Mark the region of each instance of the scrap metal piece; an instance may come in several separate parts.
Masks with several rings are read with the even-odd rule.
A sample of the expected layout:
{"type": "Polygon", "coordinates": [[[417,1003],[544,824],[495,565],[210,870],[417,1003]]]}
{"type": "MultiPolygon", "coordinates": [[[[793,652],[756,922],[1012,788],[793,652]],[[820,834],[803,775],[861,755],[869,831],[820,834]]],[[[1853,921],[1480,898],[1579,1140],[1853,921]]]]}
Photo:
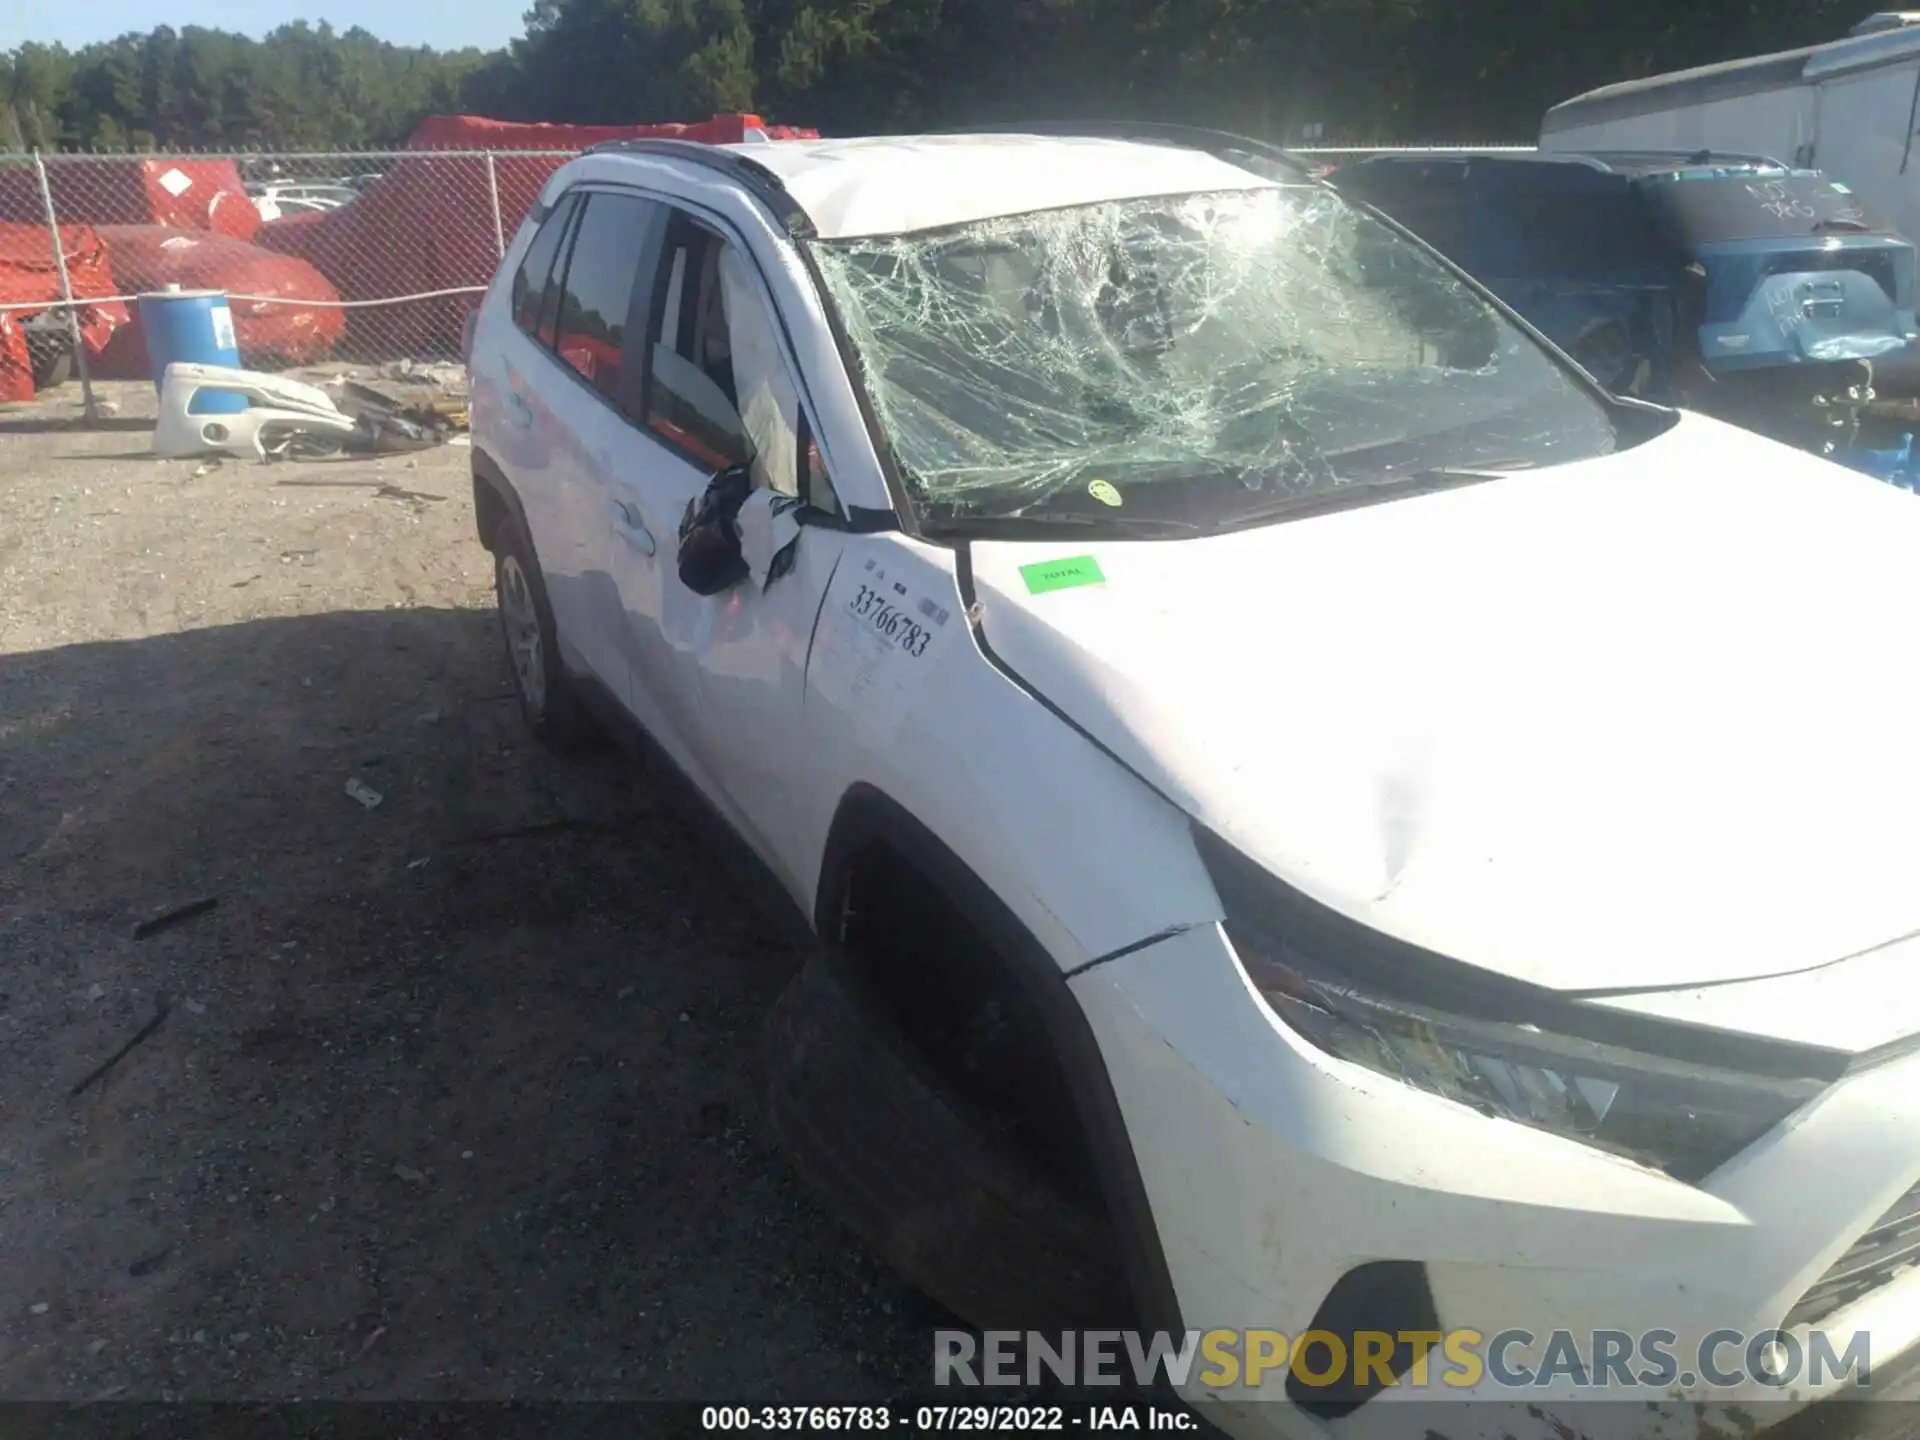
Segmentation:
{"type": "Polygon", "coordinates": [[[170,1013],[171,1003],[168,996],[162,993],[156,996],[156,1013],[127,1042],[74,1086],[69,1092],[70,1098],[77,1097],[103,1078],[129,1054],[158,1030],[170,1013]]]}
{"type": "Polygon", "coordinates": [[[213,452],[267,460],[271,450],[285,453],[297,435],[309,448],[331,436],[343,443],[360,429],[355,420],[341,411],[321,388],[287,378],[230,367],[175,362],[167,367],[161,389],[159,414],[154,433],[154,452],[162,458],[181,458],[213,452]],[[248,401],[247,409],[229,413],[193,413],[193,402],[204,391],[241,395],[248,401]]]}
{"type": "Polygon", "coordinates": [[[370,810],[379,806],[384,798],[380,792],[374,789],[356,775],[348,779],[343,787],[346,794],[358,802],[365,808],[370,810]]]}
{"type": "Polygon", "coordinates": [[[175,907],[136,924],[133,931],[133,938],[137,940],[146,938],[212,910],[219,904],[219,896],[205,896],[175,907]]]}

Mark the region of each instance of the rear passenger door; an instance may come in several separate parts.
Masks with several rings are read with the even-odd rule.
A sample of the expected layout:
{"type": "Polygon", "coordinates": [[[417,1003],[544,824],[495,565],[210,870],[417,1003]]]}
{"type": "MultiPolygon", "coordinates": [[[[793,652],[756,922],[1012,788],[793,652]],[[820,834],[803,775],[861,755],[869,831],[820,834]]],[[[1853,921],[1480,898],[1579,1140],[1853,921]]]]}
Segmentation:
{"type": "Polygon", "coordinates": [[[519,498],[548,590],[566,668],[576,672],[589,666],[583,642],[592,630],[581,577],[604,562],[604,536],[601,527],[582,528],[576,502],[566,491],[563,406],[567,382],[559,373],[553,347],[568,254],[582,198],[576,191],[565,196],[541,224],[512,280],[509,292],[510,325],[499,326],[487,342],[497,353],[480,359],[478,367],[491,372],[476,387],[476,421],[483,405],[490,418],[484,436],[491,458],[501,466],[519,498]]]}
{"type": "MultiPolygon", "coordinates": [[[[592,187],[580,193],[550,314],[552,354],[551,377],[543,387],[555,477],[552,522],[565,563],[558,572],[541,556],[556,617],[565,610],[573,641],[588,667],[617,702],[632,707],[631,664],[620,577],[629,567],[654,563],[652,536],[623,502],[620,480],[641,392],[637,352],[628,345],[631,313],[646,302],[637,281],[658,207],[640,194],[592,187]]],[[[656,718],[642,711],[638,718],[650,725],[656,718]]]]}

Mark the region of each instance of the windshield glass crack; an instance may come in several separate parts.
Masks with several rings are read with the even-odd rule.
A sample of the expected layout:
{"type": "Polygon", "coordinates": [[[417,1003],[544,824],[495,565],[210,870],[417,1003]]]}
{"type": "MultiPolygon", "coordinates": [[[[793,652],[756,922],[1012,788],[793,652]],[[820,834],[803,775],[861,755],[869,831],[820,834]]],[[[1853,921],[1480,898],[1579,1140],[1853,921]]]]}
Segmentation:
{"type": "Polygon", "coordinates": [[[877,418],[915,500],[952,512],[1021,515],[1068,494],[1133,504],[1146,488],[1199,487],[1213,498],[1158,512],[1163,519],[1273,499],[1443,464],[1471,466],[1484,457],[1539,465],[1604,453],[1614,442],[1606,408],[1443,264],[1322,186],[1275,185],[1270,188],[1119,201],[989,220],[933,232],[812,243],[820,275],[850,339],[877,418]]]}

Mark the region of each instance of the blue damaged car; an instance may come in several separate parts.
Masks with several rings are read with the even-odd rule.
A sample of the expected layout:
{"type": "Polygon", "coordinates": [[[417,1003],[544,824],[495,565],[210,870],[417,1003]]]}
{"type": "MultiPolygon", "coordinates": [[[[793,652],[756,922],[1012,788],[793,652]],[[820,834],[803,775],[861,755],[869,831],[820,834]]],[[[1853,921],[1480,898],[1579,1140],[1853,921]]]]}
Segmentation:
{"type": "Polygon", "coordinates": [[[1861,408],[1873,398],[1874,364],[1902,354],[1915,339],[1914,248],[1836,179],[1758,155],[1639,153],[1376,155],[1342,166],[1327,177],[1338,189],[1414,232],[1469,272],[1614,391],[1717,415],[1863,468],[1880,468],[1858,442],[1861,408]]]}

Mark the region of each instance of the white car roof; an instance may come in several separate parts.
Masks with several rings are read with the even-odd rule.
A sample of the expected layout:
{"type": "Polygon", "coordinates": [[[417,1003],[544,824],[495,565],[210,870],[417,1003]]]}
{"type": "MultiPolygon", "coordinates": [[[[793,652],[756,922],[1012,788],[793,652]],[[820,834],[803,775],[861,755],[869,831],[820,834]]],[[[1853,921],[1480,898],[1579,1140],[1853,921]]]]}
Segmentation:
{"type": "Polygon", "coordinates": [[[906,233],[1046,209],[1115,200],[1206,191],[1273,188],[1273,182],[1204,152],[1177,146],[1102,138],[991,134],[753,142],[719,147],[741,153],[776,176],[826,239],[906,233]]]}

